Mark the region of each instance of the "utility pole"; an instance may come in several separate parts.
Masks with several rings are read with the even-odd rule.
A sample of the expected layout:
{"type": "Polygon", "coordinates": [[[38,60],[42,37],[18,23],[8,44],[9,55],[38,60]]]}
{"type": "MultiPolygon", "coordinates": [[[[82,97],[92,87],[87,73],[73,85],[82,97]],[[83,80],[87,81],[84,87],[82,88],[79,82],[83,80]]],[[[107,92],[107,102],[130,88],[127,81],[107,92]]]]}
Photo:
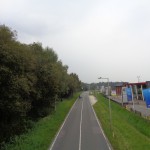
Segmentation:
{"type": "MultiPolygon", "coordinates": [[[[109,112],[110,126],[111,131],[112,129],[112,115],[111,108],[110,97],[109,92],[110,94],[109,89],[109,78],[104,78],[100,77],[97,79],[107,79],[108,87],[108,91],[109,105],[109,112]]],[[[114,132],[113,135],[114,137],[114,132]]]]}
{"type": "Polygon", "coordinates": [[[138,84],[140,81],[140,76],[137,76],[138,80],[138,84]]]}

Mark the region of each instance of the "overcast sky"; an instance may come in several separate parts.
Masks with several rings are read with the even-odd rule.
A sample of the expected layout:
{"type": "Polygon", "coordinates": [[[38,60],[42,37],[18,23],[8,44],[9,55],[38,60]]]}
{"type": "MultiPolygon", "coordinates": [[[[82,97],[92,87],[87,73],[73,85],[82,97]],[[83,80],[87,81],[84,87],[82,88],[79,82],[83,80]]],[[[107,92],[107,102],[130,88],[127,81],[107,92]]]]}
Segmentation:
{"type": "Polygon", "coordinates": [[[137,76],[140,76],[140,81],[146,81],[150,80],[150,6],[150,0],[0,0],[0,24],[5,24],[18,32],[18,40],[25,43],[41,42],[44,47],[48,46],[54,49],[63,63],[69,66],[69,71],[78,74],[81,81],[89,83],[94,82],[99,82],[98,77],[109,77],[110,81],[120,81],[137,82],[137,76]]]}

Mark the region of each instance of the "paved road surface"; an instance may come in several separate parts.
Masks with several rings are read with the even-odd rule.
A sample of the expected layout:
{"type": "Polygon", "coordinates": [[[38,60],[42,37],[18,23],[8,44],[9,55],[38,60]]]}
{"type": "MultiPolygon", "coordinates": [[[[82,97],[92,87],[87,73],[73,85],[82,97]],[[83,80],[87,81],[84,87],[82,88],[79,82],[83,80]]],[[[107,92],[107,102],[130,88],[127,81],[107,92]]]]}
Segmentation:
{"type": "Polygon", "coordinates": [[[77,100],[76,102],[72,108],[60,131],[56,137],[56,138],[51,146],[52,147],[48,150],[109,150],[111,149],[98,123],[91,105],[89,101],[89,97],[88,92],[85,92],[81,94],[82,98],[77,100]]]}
{"type": "Polygon", "coordinates": [[[136,104],[134,104],[134,108],[133,108],[133,104],[132,106],[131,104],[127,106],[130,108],[131,108],[134,110],[141,112],[142,116],[150,116],[150,108],[145,108],[147,107],[142,105],[136,104]]]}
{"type": "MultiPolygon", "coordinates": [[[[145,102],[146,101],[140,100],[134,100],[134,108],[133,109],[133,104],[132,101],[128,102],[127,107],[130,108],[131,108],[134,110],[141,112],[142,116],[147,116],[145,117],[150,116],[150,108],[147,108],[145,102]]],[[[122,103],[122,99],[121,96],[113,97],[115,96],[110,96],[110,98],[114,101],[115,101],[120,104],[122,103]]]]}

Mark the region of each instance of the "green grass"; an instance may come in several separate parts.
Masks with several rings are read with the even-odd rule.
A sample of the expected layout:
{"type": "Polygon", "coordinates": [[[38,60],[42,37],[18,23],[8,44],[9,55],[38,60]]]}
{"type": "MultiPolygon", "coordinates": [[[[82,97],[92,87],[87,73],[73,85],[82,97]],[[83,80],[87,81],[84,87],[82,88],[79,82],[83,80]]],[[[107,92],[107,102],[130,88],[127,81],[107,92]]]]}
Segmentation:
{"type": "Polygon", "coordinates": [[[74,97],[67,100],[64,100],[64,101],[57,104],[56,112],[42,119],[38,122],[35,125],[33,129],[29,132],[16,138],[15,142],[12,144],[8,144],[5,146],[5,150],[47,150],[49,147],[59,129],[69,111],[71,107],[79,95],[79,93],[77,93],[73,96],[74,97]]]}
{"type": "Polygon", "coordinates": [[[109,111],[108,107],[109,103],[108,99],[104,98],[102,95],[98,94],[97,97],[98,101],[94,106],[95,111],[101,123],[105,133],[109,140],[114,150],[150,150],[150,121],[147,120],[139,116],[138,115],[128,111],[124,108],[117,104],[113,102],[111,102],[112,114],[112,130],[110,127],[109,111]],[[113,135],[114,132],[114,137],[113,135]]]}

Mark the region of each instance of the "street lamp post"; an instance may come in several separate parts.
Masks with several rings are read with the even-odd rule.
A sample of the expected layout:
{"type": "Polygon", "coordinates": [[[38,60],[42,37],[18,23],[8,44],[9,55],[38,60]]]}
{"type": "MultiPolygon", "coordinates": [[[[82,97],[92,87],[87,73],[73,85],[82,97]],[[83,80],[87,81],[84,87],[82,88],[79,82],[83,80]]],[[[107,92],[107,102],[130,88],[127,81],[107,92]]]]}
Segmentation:
{"type": "Polygon", "coordinates": [[[111,105],[110,101],[109,88],[109,78],[104,78],[100,77],[97,79],[107,79],[108,85],[108,91],[109,105],[109,112],[110,126],[111,131],[112,129],[112,118],[111,105]]]}

